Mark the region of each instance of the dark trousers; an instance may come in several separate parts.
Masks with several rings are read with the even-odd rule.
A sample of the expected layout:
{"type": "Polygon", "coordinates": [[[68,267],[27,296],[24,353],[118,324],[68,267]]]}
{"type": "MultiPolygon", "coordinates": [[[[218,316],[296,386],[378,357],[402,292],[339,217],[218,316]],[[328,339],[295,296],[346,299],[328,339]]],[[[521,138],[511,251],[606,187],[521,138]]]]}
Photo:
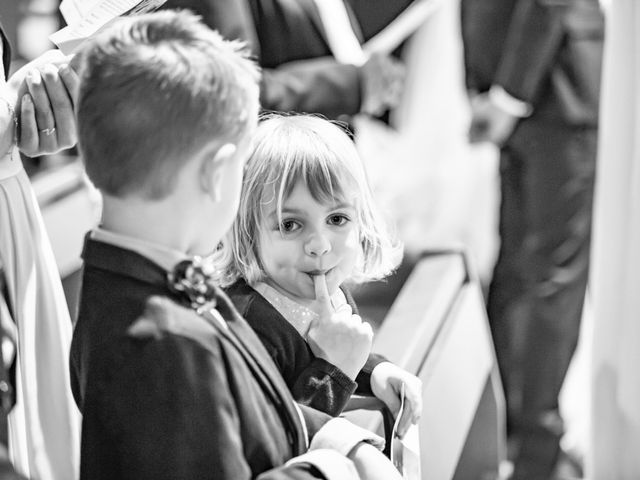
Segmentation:
{"type": "Polygon", "coordinates": [[[532,118],[522,121],[501,153],[500,167],[502,195],[500,217],[501,246],[488,297],[488,313],[507,401],[509,435],[521,445],[515,460],[514,479],[549,479],[557,459],[563,427],[558,406],[559,393],[577,344],[588,273],[593,191],[597,142],[596,128],[572,127],[532,118]]]}

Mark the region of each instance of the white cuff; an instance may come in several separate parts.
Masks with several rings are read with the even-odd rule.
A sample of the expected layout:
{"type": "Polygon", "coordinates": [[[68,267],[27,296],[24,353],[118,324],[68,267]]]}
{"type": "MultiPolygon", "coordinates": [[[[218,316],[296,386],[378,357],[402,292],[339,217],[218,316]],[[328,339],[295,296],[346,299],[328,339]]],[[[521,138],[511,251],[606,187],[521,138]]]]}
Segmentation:
{"type": "Polygon", "coordinates": [[[527,117],[531,114],[533,110],[532,106],[528,103],[515,98],[508,93],[500,85],[492,85],[489,91],[489,98],[491,102],[505,112],[513,116],[521,118],[527,117]]]}
{"type": "Polygon", "coordinates": [[[329,449],[336,450],[346,457],[353,448],[361,442],[369,443],[381,450],[384,448],[384,439],[375,434],[370,431],[356,425],[343,418],[334,418],[325,424],[316,434],[313,438],[310,445],[310,451],[321,449],[329,449]]]}
{"type": "Polygon", "coordinates": [[[287,466],[298,463],[309,463],[316,467],[323,475],[328,480],[359,480],[360,478],[352,461],[337,451],[328,449],[318,449],[293,458],[286,463],[287,466]]]}

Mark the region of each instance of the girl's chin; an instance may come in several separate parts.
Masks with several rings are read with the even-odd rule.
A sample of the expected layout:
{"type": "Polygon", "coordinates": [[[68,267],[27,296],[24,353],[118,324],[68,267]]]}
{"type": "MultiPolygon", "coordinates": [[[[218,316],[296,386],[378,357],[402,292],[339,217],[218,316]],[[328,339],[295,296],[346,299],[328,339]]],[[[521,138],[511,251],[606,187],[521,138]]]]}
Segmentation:
{"type": "Polygon", "coordinates": [[[300,284],[296,283],[296,284],[286,286],[270,281],[268,283],[282,294],[292,300],[299,302],[305,302],[311,300],[315,300],[315,292],[313,282],[307,287],[304,283],[300,284]]]}

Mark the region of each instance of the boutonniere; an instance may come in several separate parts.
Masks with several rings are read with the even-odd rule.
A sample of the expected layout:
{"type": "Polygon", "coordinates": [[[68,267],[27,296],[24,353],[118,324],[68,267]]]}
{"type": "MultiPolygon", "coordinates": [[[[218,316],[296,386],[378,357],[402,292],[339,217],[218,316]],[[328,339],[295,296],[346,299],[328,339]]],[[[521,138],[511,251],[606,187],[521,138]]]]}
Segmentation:
{"type": "Polygon", "coordinates": [[[205,310],[216,307],[216,292],[217,288],[213,279],[213,273],[214,269],[209,258],[196,256],[190,259],[181,261],[175,266],[173,271],[168,273],[168,280],[169,288],[174,292],[181,294],[189,303],[189,305],[199,313],[205,310]]]}

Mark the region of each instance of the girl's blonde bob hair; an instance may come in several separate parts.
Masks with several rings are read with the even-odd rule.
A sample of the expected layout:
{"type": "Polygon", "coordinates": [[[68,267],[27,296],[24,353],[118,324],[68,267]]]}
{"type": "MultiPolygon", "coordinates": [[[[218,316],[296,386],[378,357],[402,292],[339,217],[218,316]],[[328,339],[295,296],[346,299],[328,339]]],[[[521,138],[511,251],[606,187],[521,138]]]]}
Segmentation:
{"type": "Polygon", "coordinates": [[[318,116],[291,114],[269,114],[263,116],[256,132],[253,152],[246,165],[238,213],[231,230],[218,250],[216,260],[221,286],[228,286],[243,277],[251,286],[265,278],[257,245],[261,229],[267,228],[264,208],[274,200],[280,225],[283,204],[298,182],[303,182],[317,202],[349,201],[354,203],[362,253],[350,280],[358,282],[383,278],[396,268],[402,256],[402,246],[391,234],[376,209],[364,167],[352,141],[341,126],[318,116]]]}

